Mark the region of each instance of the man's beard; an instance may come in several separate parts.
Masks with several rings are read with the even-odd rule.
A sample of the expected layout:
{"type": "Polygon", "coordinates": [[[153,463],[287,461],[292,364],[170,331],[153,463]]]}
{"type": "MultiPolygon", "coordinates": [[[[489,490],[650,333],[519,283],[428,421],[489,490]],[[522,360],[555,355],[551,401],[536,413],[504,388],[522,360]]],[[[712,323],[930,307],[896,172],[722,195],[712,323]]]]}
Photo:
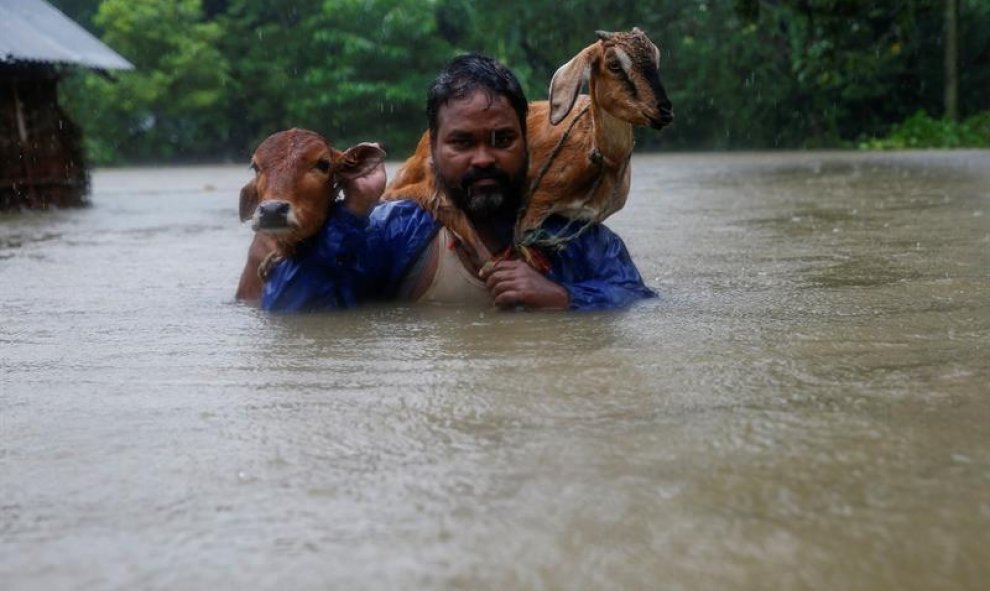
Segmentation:
{"type": "Polygon", "coordinates": [[[523,203],[523,196],[527,167],[524,162],[519,174],[513,177],[497,166],[486,168],[470,168],[458,182],[443,176],[434,163],[434,174],[440,188],[458,208],[465,212],[474,223],[497,217],[515,217],[523,203]],[[496,183],[480,186],[473,186],[476,181],[491,178],[496,183]]]}

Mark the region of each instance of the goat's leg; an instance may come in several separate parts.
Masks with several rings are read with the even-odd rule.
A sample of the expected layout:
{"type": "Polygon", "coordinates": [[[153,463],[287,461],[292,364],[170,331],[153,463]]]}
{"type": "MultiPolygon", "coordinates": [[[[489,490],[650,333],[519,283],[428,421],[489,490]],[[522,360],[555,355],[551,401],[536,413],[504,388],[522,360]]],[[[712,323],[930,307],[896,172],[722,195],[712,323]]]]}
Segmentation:
{"type": "Polygon", "coordinates": [[[404,199],[410,199],[416,201],[429,210],[436,191],[432,176],[430,176],[416,182],[394,187],[390,187],[382,194],[382,201],[390,201],[404,199]]]}
{"type": "Polygon", "coordinates": [[[235,297],[239,301],[259,302],[263,291],[263,283],[259,273],[259,266],[278,249],[274,240],[260,233],[256,233],[249,248],[248,257],[241,275],[235,297]]]}
{"type": "Polygon", "coordinates": [[[537,203],[531,202],[521,219],[517,222],[514,233],[515,242],[518,244],[527,245],[538,243],[541,232],[540,227],[552,211],[553,205],[544,203],[537,203]]]}
{"type": "Polygon", "coordinates": [[[406,198],[413,199],[424,205],[428,204],[428,199],[433,196],[435,189],[429,143],[429,132],[424,132],[421,137],[414,152],[398,170],[391,183],[387,186],[382,198],[384,200],[396,200],[406,198]]]}

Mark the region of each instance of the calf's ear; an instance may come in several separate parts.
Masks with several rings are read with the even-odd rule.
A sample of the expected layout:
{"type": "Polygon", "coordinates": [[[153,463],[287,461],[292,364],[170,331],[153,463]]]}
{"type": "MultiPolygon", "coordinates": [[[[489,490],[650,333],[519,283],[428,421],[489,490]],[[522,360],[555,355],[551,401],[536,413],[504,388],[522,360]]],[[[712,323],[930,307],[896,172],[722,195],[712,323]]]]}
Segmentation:
{"type": "Polygon", "coordinates": [[[367,174],[383,162],[386,156],[385,151],[376,143],[360,143],[349,148],[337,156],[334,167],[334,175],[344,179],[358,178],[367,174]]]}
{"type": "Polygon", "coordinates": [[[253,178],[240,190],[239,207],[239,215],[242,222],[252,218],[259,202],[259,198],[256,186],[256,182],[253,178]]]}

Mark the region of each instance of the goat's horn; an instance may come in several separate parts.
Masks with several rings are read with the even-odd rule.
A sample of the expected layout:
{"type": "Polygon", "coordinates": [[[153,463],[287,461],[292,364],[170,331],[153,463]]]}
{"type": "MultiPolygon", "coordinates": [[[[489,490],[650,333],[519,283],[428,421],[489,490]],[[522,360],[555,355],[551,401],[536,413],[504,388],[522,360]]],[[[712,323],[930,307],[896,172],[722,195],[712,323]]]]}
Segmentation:
{"type": "Polygon", "coordinates": [[[610,39],[614,36],[614,33],[606,31],[601,30],[597,30],[595,33],[597,37],[601,40],[606,41],[610,39]]]}

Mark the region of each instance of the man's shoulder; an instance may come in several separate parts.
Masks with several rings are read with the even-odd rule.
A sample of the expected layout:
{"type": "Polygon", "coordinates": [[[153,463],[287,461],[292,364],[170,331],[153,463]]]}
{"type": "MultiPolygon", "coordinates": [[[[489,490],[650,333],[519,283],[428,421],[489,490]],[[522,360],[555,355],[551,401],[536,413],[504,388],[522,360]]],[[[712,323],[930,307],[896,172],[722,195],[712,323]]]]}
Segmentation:
{"type": "Polygon", "coordinates": [[[433,216],[416,201],[409,199],[399,199],[379,202],[371,212],[370,217],[372,223],[380,223],[403,219],[411,220],[416,219],[433,220],[433,216]]]}
{"type": "Polygon", "coordinates": [[[409,238],[431,236],[438,228],[438,223],[432,215],[415,201],[403,199],[399,200],[380,202],[372,211],[370,217],[370,226],[388,236],[396,236],[403,235],[409,238]]]}

